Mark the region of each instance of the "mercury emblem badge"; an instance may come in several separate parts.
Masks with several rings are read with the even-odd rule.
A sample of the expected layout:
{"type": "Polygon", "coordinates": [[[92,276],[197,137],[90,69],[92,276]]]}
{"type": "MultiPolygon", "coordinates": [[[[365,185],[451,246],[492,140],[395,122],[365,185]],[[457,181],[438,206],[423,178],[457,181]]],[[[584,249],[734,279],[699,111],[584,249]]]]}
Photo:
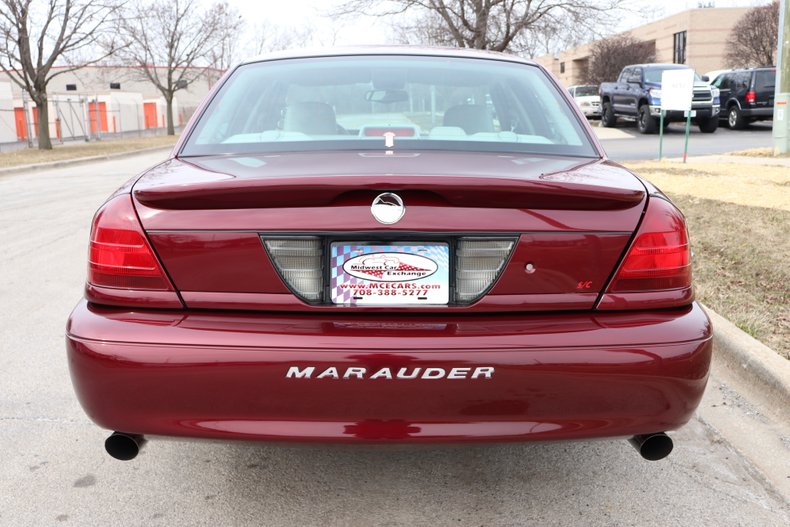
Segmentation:
{"type": "Polygon", "coordinates": [[[396,194],[387,192],[378,195],[373,201],[371,208],[371,212],[373,216],[379,223],[387,225],[397,223],[403,216],[405,212],[405,207],[401,198],[396,194]]]}

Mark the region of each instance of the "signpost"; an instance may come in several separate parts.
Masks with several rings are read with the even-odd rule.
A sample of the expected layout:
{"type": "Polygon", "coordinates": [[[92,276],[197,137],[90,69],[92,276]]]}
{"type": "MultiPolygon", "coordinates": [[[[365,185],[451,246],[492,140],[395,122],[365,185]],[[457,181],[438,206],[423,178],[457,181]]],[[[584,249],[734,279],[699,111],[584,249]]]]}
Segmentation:
{"type": "Polygon", "coordinates": [[[659,161],[662,157],[663,151],[664,115],[666,111],[683,111],[686,117],[684,150],[683,161],[686,162],[692,113],[691,108],[694,80],[694,70],[687,68],[680,69],[664,70],[662,74],[661,99],[661,113],[659,131],[660,135],[659,154],[659,161]]]}

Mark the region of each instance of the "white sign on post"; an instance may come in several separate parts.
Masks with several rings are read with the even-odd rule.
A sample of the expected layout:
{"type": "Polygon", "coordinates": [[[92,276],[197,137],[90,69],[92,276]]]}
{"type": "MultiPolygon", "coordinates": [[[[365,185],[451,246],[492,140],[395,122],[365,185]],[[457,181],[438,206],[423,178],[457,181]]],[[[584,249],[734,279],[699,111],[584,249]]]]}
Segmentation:
{"type": "Polygon", "coordinates": [[[672,69],[662,71],[661,102],[661,109],[666,111],[671,110],[683,111],[686,112],[691,110],[691,105],[693,93],[694,79],[694,70],[690,68],[684,68],[682,69],[672,69]]]}

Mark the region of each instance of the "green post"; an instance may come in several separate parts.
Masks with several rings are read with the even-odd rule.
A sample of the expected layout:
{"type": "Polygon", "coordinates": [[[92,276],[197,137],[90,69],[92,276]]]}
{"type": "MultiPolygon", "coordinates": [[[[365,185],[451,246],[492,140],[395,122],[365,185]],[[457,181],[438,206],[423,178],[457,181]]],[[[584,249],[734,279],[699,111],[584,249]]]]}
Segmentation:
{"type": "Polygon", "coordinates": [[[660,137],[659,146],[659,153],[658,158],[659,162],[662,158],[663,148],[664,122],[664,112],[663,108],[660,112],[659,133],[660,137]]]}
{"type": "Polygon", "coordinates": [[[683,163],[686,163],[687,159],[687,155],[689,138],[690,132],[691,114],[691,110],[686,111],[685,139],[683,159],[683,163]]]}

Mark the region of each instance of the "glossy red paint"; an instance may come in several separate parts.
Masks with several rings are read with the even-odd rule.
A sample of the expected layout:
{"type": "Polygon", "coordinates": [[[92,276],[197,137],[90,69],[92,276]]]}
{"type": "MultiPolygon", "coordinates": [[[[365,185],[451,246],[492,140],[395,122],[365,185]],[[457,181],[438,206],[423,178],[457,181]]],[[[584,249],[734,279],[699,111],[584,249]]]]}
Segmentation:
{"type": "Polygon", "coordinates": [[[239,162],[238,157],[183,161],[176,158],[149,171],[135,184],[133,194],[140,219],[146,231],[194,230],[196,225],[209,226],[211,230],[290,231],[400,231],[445,232],[474,231],[547,232],[566,231],[589,232],[632,232],[639,220],[647,197],[643,184],[628,171],[610,162],[484,153],[428,152],[390,157],[354,152],[307,152],[259,157],[264,164],[253,168],[239,162]],[[382,189],[399,192],[408,203],[406,216],[396,225],[380,225],[370,215],[370,202],[382,189]],[[448,175],[448,165],[458,168],[448,175]]]}
{"type": "Polygon", "coordinates": [[[177,232],[160,232],[148,233],[152,243],[178,290],[183,294],[187,292],[259,293],[290,294],[274,268],[264,248],[259,233],[250,232],[183,231],[177,232]]]}
{"type": "MultiPolygon", "coordinates": [[[[676,429],[688,420],[702,397],[711,358],[711,326],[689,287],[658,291],[613,291],[609,287],[653,200],[663,198],[657,189],[606,158],[597,140],[570,96],[552,79],[601,159],[544,155],[449,151],[326,151],[178,158],[202,111],[231,73],[217,85],[187,126],[170,159],[127,183],[113,195],[130,198],[137,220],[174,290],[154,291],[87,286],[85,297],[69,318],[66,341],[73,384],[84,410],[99,426],[138,434],[237,439],[355,442],[413,442],[556,439],[631,435],[676,429]],[[362,240],[486,235],[490,233],[512,237],[517,243],[498,279],[481,299],[471,305],[405,307],[309,305],[296,297],[281,280],[261,242],[261,236],[303,235],[362,240]],[[492,378],[390,379],[285,378],[290,367],[323,369],[438,368],[448,371],[494,367],[492,378]],[[396,225],[380,225],[371,215],[372,198],[384,191],[397,192],[406,202],[406,213],[396,225]]],[[[516,57],[467,51],[380,49],[366,54],[450,55],[529,63],[516,57]]],[[[682,215],[670,206],[672,220],[683,222],[682,215]]]]}
{"type": "Polygon", "coordinates": [[[91,306],[82,301],[73,314],[68,327],[67,345],[72,378],[79,398],[88,415],[101,426],[146,434],[213,438],[385,442],[410,441],[525,440],[629,435],[652,430],[672,430],[687,422],[703,393],[711,357],[710,323],[696,303],[684,309],[611,313],[568,313],[547,315],[401,316],[287,315],[176,311],[132,311],[91,306]],[[286,379],[290,366],[325,368],[363,367],[372,372],[381,368],[450,368],[488,366],[496,368],[491,379],[286,379]]]}
{"type": "MultiPolygon", "coordinates": [[[[179,231],[150,233],[150,238],[187,307],[206,309],[240,309],[263,310],[366,312],[376,308],[369,307],[319,306],[306,304],[291,294],[278,275],[263,247],[258,232],[179,231]]],[[[591,309],[630,238],[630,234],[535,233],[522,235],[506,270],[489,293],[473,306],[428,306],[419,310],[449,311],[523,311],[591,309]],[[579,281],[591,283],[588,290],[578,288],[579,281]],[[533,264],[534,271],[526,274],[525,265],[533,264]]],[[[383,309],[392,312],[410,312],[415,307],[389,308],[383,309]]]]}

